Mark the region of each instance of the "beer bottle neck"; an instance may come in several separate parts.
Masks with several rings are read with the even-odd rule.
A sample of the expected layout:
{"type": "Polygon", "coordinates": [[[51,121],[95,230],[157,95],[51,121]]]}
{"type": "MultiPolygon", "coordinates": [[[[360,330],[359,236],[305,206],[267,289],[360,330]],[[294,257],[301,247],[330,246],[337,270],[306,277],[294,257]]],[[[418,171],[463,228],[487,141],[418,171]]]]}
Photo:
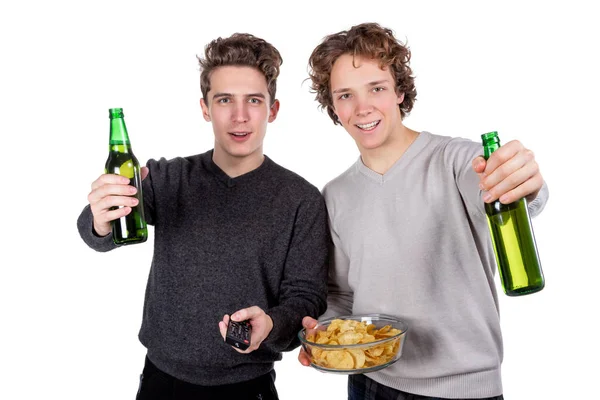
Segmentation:
{"type": "Polygon", "coordinates": [[[484,150],[484,158],[487,160],[493,152],[497,150],[501,146],[499,138],[496,132],[491,132],[482,135],[482,138],[484,150]]]}
{"type": "Polygon", "coordinates": [[[109,146],[111,151],[129,152],[131,147],[128,135],[126,126],[123,118],[111,118],[110,125],[110,135],[109,146]]]}

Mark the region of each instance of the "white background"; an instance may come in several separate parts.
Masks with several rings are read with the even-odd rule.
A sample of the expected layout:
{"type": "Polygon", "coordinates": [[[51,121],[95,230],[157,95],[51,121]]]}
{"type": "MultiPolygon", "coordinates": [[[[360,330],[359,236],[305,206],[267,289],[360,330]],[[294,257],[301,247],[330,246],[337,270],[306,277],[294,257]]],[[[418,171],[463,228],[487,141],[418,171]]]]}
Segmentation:
{"type": "MultiPolygon", "coordinates": [[[[261,36],[278,47],[284,58],[278,93],[282,105],[278,119],[269,127],[264,151],[277,162],[301,174],[319,188],[353,163],[358,154],[351,139],[318,110],[305,82],[307,58],[323,36],[362,22],[375,21],[393,29],[411,47],[419,99],[405,124],[414,129],[478,140],[481,133],[497,129],[503,142],[517,138],[534,151],[551,192],[548,206],[533,222],[548,286],[540,293],[518,299],[501,295],[501,321],[505,340],[504,383],[506,399],[576,398],[596,394],[599,352],[597,343],[598,227],[596,162],[599,96],[598,19],[586,2],[489,2],[319,1],[285,5],[275,1],[158,2],[100,1],[11,1],[0,5],[0,130],[2,137],[0,316],[0,399],[134,399],[146,349],[137,340],[148,271],[152,255],[152,242],[101,255],[87,248],[80,239],[75,225],[93,180],[102,172],[107,153],[108,125],[107,108],[123,106],[135,153],[142,164],[149,158],[183,156],[203,152],[212,147],[212,127],[201,118],[197,56],[211,39],[241,31],[261,36]]],[[[281,399],[344,399],[346,379],[299,366],[296,349],[277,364],[277,385],[281,399]]]]}

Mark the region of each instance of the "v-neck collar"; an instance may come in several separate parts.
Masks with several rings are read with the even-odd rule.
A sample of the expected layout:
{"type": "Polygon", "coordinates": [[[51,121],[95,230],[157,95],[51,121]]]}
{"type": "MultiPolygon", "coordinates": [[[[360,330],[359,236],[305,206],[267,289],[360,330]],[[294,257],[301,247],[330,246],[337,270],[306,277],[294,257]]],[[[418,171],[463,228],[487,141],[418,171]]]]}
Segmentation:
{"type": "Polygon", "coordinates": [[[422,131],[406,150],[398,160],[383,174],[374,171],[365,165],[360,156],[355,164],[358,171],[369,179],[379,184],[382,184],[391,179],[400,171],[405,168],[418,153],[428,144],[431,139],[431,134],[428,132],[422,131]]]}
{"type": "Polygon", "coordinates": [[[202,155],[202,161],[208,171],[212,173],[219,182],[223,183],[226,187],[231,188],[256,176],[260,175],[270,165],[271,161],[265,154],[264,156],[264,160],[258,167],[244,174],[235,177],[231,177],[216,164],[213,159],[213,150],[210,150],[202,155]]]}

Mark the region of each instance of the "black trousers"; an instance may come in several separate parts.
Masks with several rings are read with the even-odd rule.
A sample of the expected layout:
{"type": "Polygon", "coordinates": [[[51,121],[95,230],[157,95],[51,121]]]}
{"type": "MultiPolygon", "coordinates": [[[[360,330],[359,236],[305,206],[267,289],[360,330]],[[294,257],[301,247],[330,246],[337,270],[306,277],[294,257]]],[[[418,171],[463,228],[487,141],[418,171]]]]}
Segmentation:
{"type": "Polygon", "coordinates": [[[224,400],[228,399],[253,400],[279,400],[274,383],[276,374],[274,370],[269,373],[248,381],[238,383],[215,386],[201,386],[182,381],[161,371],[146,357],[145,364],[140,380],[140,384],[136,400],[224,400]]]}
{"type": "MultiPolygon", "coordinates": [[[[371,379],[364,375],[360,374],[358,375],[350,375],[348,381],[348,399],[351,400],[450,400],[441,398],[424,396],[412,394],[396,390],[381,384],[371,379]]],[[[482,399],[471,399],[474,400],[503,400],[503,395],[482,399]]]]}

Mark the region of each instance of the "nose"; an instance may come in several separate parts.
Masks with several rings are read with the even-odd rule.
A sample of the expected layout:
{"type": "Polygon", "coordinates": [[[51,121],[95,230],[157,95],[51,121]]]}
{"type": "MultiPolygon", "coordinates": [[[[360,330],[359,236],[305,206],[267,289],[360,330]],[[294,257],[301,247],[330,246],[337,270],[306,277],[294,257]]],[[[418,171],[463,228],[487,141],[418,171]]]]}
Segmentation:
{"type": "Polygon", "coordinates": [[[368,98],[364,96],[357,96],[356,103],[355,112],[356,116],[361,117],[366,116],[372,112],[373,111],[373,107],[368,100],[368,98]]]}
{"type": "Polygon", "coordinates": [[[247,122],[249,118],[249,114],[245,103],[241,104],[237,104],[234,108],[232,115],[232,121],[240,123],[247,122]]]}

